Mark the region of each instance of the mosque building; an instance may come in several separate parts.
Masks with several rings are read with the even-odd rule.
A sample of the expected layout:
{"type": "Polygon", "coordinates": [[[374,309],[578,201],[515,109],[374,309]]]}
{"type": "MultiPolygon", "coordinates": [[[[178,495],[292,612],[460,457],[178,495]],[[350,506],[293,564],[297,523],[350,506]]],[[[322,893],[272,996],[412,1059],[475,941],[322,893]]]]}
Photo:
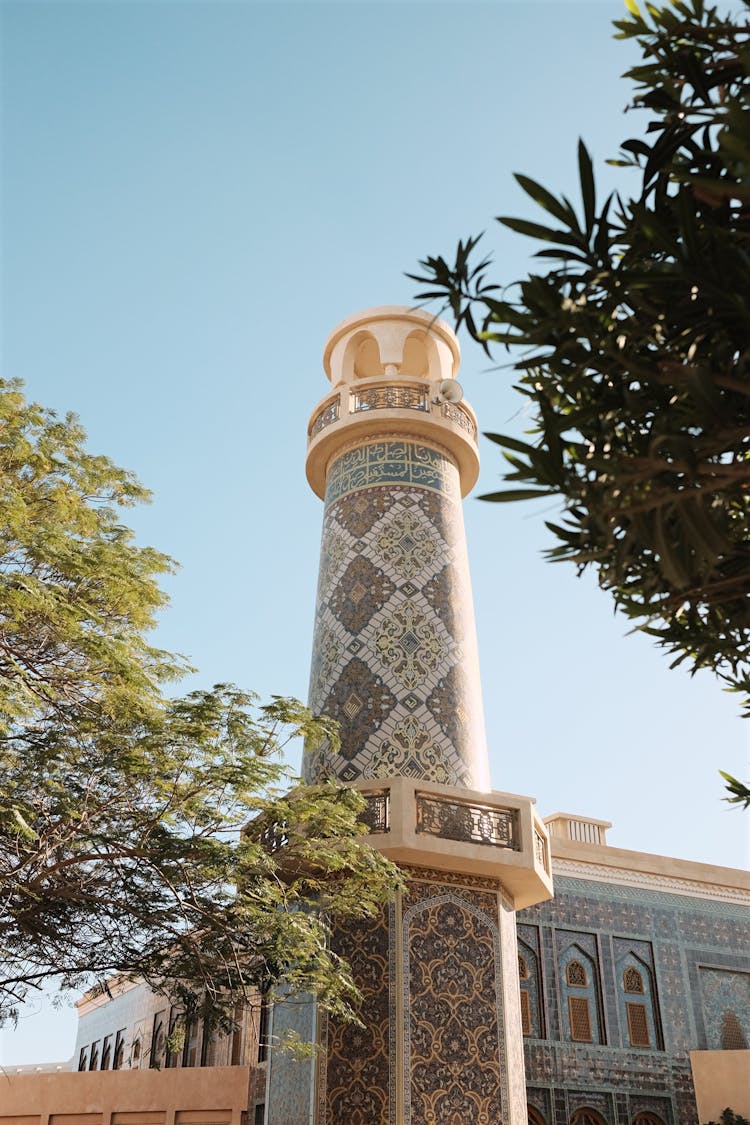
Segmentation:
{"type": "Polygon", "coordinates": [[[313,411],[308,429],[307,479],[325,505],[310,685],[310,706],[340,723],[341,750],[322,745],[304,756],[304,777],[312,783],[331,776],[363,792],[370,843],[402,867],[407,887],[375,920],[335,930],[335,948],[349,960],[363,996],[363,1028],[341,1027],[322,1016],[313,997],[298,1005],[251,1006],[228,1037],[193,1026],[180,1052],[169,1052],[167,1036],[180,1014],[137,982],[113,982],[109,994],[96,989],[79,1000],[79,1035],[71,1073],[11,1074],[5,1097],[0,1093],[0,1125],[493,1125],[705,1125],[727,1106],[750,1117],[750,877],[746,872],[610,847],[607,821],[562,813],[540,817],[532,798],[490,788],[472,600],[461,501],[478,478],[477,423],[457,381],[460,349],[451,328],[424,311],[387,305],[349,317],[328,338],[323,362],[332,387],[313,411]],[[318,1047],[304,1060],[274,1046],[290,1027],[318,1047]]]}

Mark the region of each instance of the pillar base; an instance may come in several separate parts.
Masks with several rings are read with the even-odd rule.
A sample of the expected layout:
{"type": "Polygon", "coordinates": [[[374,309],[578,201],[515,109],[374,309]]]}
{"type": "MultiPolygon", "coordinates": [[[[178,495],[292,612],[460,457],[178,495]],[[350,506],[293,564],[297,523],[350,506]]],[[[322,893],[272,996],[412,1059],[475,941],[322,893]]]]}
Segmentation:
{"type": "Polygon", "coordinates": [[[372,831],[368,841],[402,866],[408,887],[376,918],[335,928],[332,946],[348,961],[363,998],[360,1028],[319,1017],[317,1024],[318,1050],[314,1068],[270,1059],[268,1125],[283,1125],[274,1104],[274,1089],[284,1098],[284,1125],[527,1125],[515,909],[550,898],[549,843],[544,824],[537,818],[530,799],[502,793],[481,793],[402,778],[358,784],[367,802],[365,818],[372,831]],[[290,1099],[288,1081],[294,1070],[302,1088],[290,1099]],[[293,1102],[298,1116],[288,1116],[293,1102]]]}

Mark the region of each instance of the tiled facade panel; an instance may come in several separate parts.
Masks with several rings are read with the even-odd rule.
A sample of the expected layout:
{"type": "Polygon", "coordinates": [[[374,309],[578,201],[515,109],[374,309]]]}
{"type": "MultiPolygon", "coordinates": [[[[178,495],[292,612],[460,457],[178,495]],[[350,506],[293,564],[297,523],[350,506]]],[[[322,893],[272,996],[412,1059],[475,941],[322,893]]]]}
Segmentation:
{"type": "Polygon", "coordinates": [[[404,1119],[410,1125],[479,1125],[491,1121],[498,1108],[507,1105],[508,1094],[505,1079],[505,1055],[502,1032],[502,981],[500,941],[497,922],[497,899],[494,895],[436,884],[413,882],[403,923],[404,963],[406,1105],[404,1119]]]}
{"type": "MultiPolygon", "coordinates": [[[[518,913],[519,952],[539,949],[540,1034],[525,1038],[527,1098],[545,1125],[567,1125],[577,1108],[595,1109],[609,1125],[631,1125],[638,1113],[651,1112],[669,1125],[698,1125],[688,1052],[692,1049],[720,1048],[728,1030],[740,1047],[750,1032],[750,921],[745,908],[708,899],[555,875],[555,899],[518,913]],[[577,949],[578,960],[597,974],[601,1042],[572,1042],[566,999],[574,991],[566,980],[566,966],[577,949]],[[626,1004],[644,1006],[649,1046],[632,1046],[626,1004]],[[629,968],[639,972],[644,991],[626,993],[624,973],[629,968]]],[[[630,975],[628,985],[637,987],[638,979],[630,975]]]]}
{"type": "Polygon", "coordinates": [[[750,1043],[750,973],[701,966],[699,970],[700,990],[706,1048],[711,1049],[746,1049],[750,1043]]]}
{"type": "Polygon", "coordinates": [[[334,949],[348,958],[364,1000],[360,1013],[365,1028],[338,1025],[331,1019],[322,1028],[321,1043],[326,1045],[318,1064],[318,1120],[321,1125],[408,1125],[497,1125],[504,1121],[526,1122],[521,1047],[506,1043],[506,1020],[518,1020],[514,913],[499,886],[492,881],[421,869],[408,870],[408,890],[374,923],[367,921],[334,931],[334,949]]]}
{"type": "Polygon", "coordinates": [[[334,933],[333,946],[335,952],[347,959],[362,997],[361,1017],[365,1026],[361,1028],[329,1020],[327,1036],[327,1059],[320,1084],[322,1097],[320,1120],[327,1125],[390,1125],[393,1115],[390,1067],[391,1063],[390,968],[392,919],[389,925],[388,913],[384,908],[378,919],[347,923],[346,927],[337,927],[334,933]]]}
{"type": "Polygon", "coordinates": [[[344,781],[400,775],[452,785],[484,788],[484,780],[474,763],[486,761],[474,623],[457,468],[449,456],[440,450],[406,439],[367,442],[340,455],[328,472],[309,698],[310,707],[339,721],[342,747],[337,755],[326,746],[305,754],[305,779],[313,781],[332,774],[344,781]]]}

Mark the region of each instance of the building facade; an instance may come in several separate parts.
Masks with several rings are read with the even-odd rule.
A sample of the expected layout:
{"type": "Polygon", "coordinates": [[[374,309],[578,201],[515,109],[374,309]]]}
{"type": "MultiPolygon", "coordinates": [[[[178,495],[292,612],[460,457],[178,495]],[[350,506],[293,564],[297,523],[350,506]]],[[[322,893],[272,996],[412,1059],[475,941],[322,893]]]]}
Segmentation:
{"type": "Polygon", "coordinates": [[[578,1121],[602,1125],[698,1125],[701,1094],[710,1094],[702,1072],[695,1082],[690,1052],[710,1052],[717,1067],[724,1052],[736,1052],[734,1085],[727,1077],[707,1111],[715,1118],[727,1105],[744,1114],[750,1112],[750,884],[748,873],[607,847],[603,822],[557,816],[546,819],[552,834],[555,899],[518,913],[518,943],[529,1120],[538,1125],[565,1125],[578,1121]]]}
{"type": "MultiPolygon", "coordinates": [[[[555,897],[519,911],[516,917],[520,1027],[524,1054],[527,1118],[530,1125],[704,1125],[727,1106],[750,1118],[750,877],[747,872],[609,847],[605,821],[556,815],[548,818],[555,897]]],[[[148,1102],[152,1117],[131,1119],[169,1125],[199,1106],[195,1091],[204,1090],[200,1121],[206,1125],[232,1120],[214,1096],[217,1089],[230,1090],[212,1077],[234,1063],[233,1099],[244,1098],[242,1125],[265,1125],[269,1093],[266,1061],[273,1022],[259,1004],[244,1013],[236,1036],[211,1039],[196,1026],[181,1051],[169,1053],[162,1031],[170,1009],[142,985],[112,983],[112,999],[97,991],[79,1001],[79,1031],[71,1068],[86,1070],[86,1083],[62,1087],[56,1074],[11,1073],[0,1097],[0,1125],[17,1125],[17,1115],[66,1113],[64,1125],[78,1125],[71,1108],[86,1109],[85,1125],[110,1125],[106,1106],[116,1107],[120,1123],[148,1102]],[[205,1069],[205,1079],[175,1082],[166,1071],[205,1069]],[[112,1090],[118,1068],[143,1075],[112,1090]]],[[[348,1033],[361,1062],[359,1096],[367,1106],[366,1090],[381,1063],[368,1055],[356,1032],[348,1033]]],[[[365,1000],[383,1010],[386,959],[365,1000]]],[[[471,1080],[472,1061],[463,1057],[456,1062],[459,1081],[471,1080]]],[[[476,950],[479,991],[490,962],[476,950]]],[[[487,1125],[505,1125],[501,1106],[493,1104],[487,1125]]],[[[305,1064],[289,1063],[300,1074],[302,1091],[309,1076],[305,1064]]]]}
{"type": "MultiPolygon", "coordinates": [[[[361,1029],[334,1024],[317,1010],[314,997],[269,1011],[259,1003],[239,1014],[234,1034],[218,1037],[197,1023],[176,1036],[181,1014],[137,983],[117,982],[83,997],[73,1069],[102,1076],[96,1097],[87,1086],[85,1125],[123,1125],[146,1093],[119,1072],[140,1071],[153,1101],[149,1125],[230,1120],[227,1109],[178,1105],[174,1072],[245,1068],[243,1125],[684,1125],[700,1125],[727,1105],[750,1116],[750,878],[747,873],[608,847],[606,822],[556,813],[542,821],[531,798],[490,789],[469,572],[460,503],[478,474],[477,422],[457,383],[459,345],[447,325],[418,310],[387,306],[350,317],[331,333],[323,360],[332,387],[311,413],[306,476],[325,503],[309,704],[340,722],[341,747],[319,746],[304,756],[307,781],[333,777],[362,791],[371,843],[401,866],[408,886],[375,921],[336,929],[333,941],[350,963],[364,999],[361,1029]],[[311,1058],[298,1059],[275,1046],[287,1029],[318,1045],[311,1058]],[[159,1108],[157,1071],[172,1092],[159,1108]]],[[[74,1114],[53,1109],[54,1076],[15,1076],[18,1105],[42,1096],[41,1125],[79,1125],[74,1114]]],[[[0,1125],[18,1124],[15,1117],[0,1102],[0,1125]]]]}

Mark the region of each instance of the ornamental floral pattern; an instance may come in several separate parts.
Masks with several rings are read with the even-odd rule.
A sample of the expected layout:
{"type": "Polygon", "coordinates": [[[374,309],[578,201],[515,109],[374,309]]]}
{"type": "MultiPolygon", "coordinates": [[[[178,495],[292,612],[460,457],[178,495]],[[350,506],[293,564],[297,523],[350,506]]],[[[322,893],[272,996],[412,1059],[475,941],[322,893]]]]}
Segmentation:
{"type": "Polygon", "coordinates": [[[386,911],[382,910],[377,921],[347,922],[346,927],[335,927],[332,944],[335,952],[347,959],[362,996],[362,1018],[365,1026],[360,1028],[329,1020],[327,1061],[325,1070],[326,1092],[326,1125],[389,1125],[391,1117],[389,1042],[390,1021],[389,1008],[389,925],[386,911]]]}
{"type": "Polygon", "coordinates": [[[404,933],[406,1089],[405,1122],[409,1125],[492,1125],[506,1116],[508,1099],[503,1038],[502,976],[500,940],[497,923],[497,899],[493,896],[421,884],[417,901],[404,912],[404,933]]]}
{"type": "Polygon", "coordinates": [[[375,541],[375,547],[382,560],[393,568],[401,577],[408,579],[423,573],[433,567],[440,557],[441,541],[427,518],[417,509],[406,510],[398,512],[383,522],[375,541]]]}
{"type": "Polygon", "coordinates": [[[425,612],[411,600],[406,600],[384,619],[374,635],[374,651],[383,666],[391,672],[404,688],[413,689],[421,687],[444,661],[447,647],[437,621],[429,619],[425,612]]]}

